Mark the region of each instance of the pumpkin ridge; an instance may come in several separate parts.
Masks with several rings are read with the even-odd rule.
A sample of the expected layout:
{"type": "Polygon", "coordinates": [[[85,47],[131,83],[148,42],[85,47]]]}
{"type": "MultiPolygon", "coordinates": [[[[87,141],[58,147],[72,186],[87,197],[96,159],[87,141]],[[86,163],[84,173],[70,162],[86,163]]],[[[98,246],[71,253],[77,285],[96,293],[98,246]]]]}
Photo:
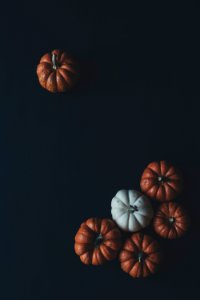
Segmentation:
{"type": "MultiPolygon", "coordinates": [[[[140,228],[142,226],[143,228],[142,224],[138,221],[136,214],[134,214],[135,220],[137,224],[137,226],[138,224],[140,228]]],[[[130,219],[130,215],[129,213],[129,217],[130,219]]]]}
{"type": "Polygon", "coordinates": [[[43,67],[45,68],[46,67],[52,71],[52,65],[50,63],[45,61],[46,62],[40,62],[37,67],[37,69],[43,67]]]}
{"type": "MultiPolygon", "coordinates": [[[[137,197],[133,200],[135,200],[134,203],[141,197],[144,196],[142,194],[138,192],[137,197]]],[[[130,202],[131,196],[130,198],[131,192],[131,190],[129,190],[127,191],[129,203],[130,206],[130,202]]]]}
{"type": "MultiPolygon", "coordinates": [[[[147,190],[145,190],[146,193],[150,191],[149,190],[157,183],[155,183],[155,179],[153,178],[150,179],[152,181],[151,184],[150,188],[149,186],[147,190]]],[[[145,177],[144,179],[146,180],[145,177]]],[[[147,178],[148,179],[149,181],[149,178],[147,178]]]]}
{"type": "Polygon", "coordinates": [[[130,214],[132,213],[128,213],[127,222],[127,226],[126,226],[128,229],[129,231],[129,226],[130,214]]]}
{"type": "MultiPolygon", "coordinates": [[[[106,248],[108,252],[109,252],[113,255],[111,256],[115,256],[117,252],[110,247],[108,246],[104,243],[103,242],[102,246],[106,248]]],[[[101,246],[99,248],[103,256],[105,257],[105,256],[101,248],[101,246]]]]}
{"type": "MultiPolygon", "coordinates": [[[[60,68],[64,70],[69,72],[70,73],[74,75],[76,74],[76,71],[74,70],[72,69],[74,68],[69,68],[68,65],[65,63],[63,63],[60,68]]],[[[73,65],[71,66],[73,67],[73,65]]]]}
{"type": "Polygon", "coordinates": [[[175,167],[171,165],[169,170],[166,172],[166,176],[169,177],[176,175],[179,173],[175,167]],[[172,169],[173,171],[170,175],[170,171],[172,169]]]}
{"type": "Polygon", "coordinates": [[[165,219],[166,217],[166,215],[163,211],[159,210],[156,215],[155,218],[156,220],[156,218],[160,218],[165,219]]]}
{"type": "Polygon", "coordinates": [[[88,245],[88,249],[86,247],[84,251],[83,249],[84,252],[79,256],[85,255],[84,254],[92,251],[92,247],[90,245],[89,247],[89,243],[87,244],[80,243],[76,242],[77,247],[78,246],[80,246],[84,245],[84,246],[88,245]]]}
{"type": "Polygon", "coordinates": [[[148,257],[145,259],[150,262],[155,266],[158,266],[156,265],[158,264],[153,261],[148,257]]]}
{"type": "MultiPolygon", "coordinates": [[[[127,272],[131,277],[131,274],[129,273],[131,273],[133,268],[135,268],[135,265],[138,263],[137,262],[133,263],[133,264],[129,272],[127,272]]],[[[135,277],[137,277],[137,272],[136,275],[135,277]]]]}
{"type": "Polygon", "coordinates": [[[154,223],[154,226],[155,224],[157,228],[162,231],[164,229],[166,229],[166,224],[164,223],[154,223]]]}
{"type": "Polygon", "coordinates": [[[98,218],[91,218],[87,220],[86,223],[86,224],[93,232],[98,233],[99,233],[100,228],[100,224],[98,224],[99,220],[98,218]],[[90,225],[93,227],[88,226],[90,225]]]}
{"type": "MultiPolygon", "coordinates": [[[[87,230],[92,234],[94,235],[95,231],[90,228],[86,222],[83,224],[81,224],[82,227],[82,225],[86,226],[85,230],[87,231],[87,230]]],[[[79,230],[82,228],[81,226],[79,230]]]]}
{"type": "Polygon", "coordinates": [[[165,202],[164,205],[163,203],[159,209],[166,217],[169,217],[169,213],[170,215],[169,210],[169,204],[168,206],[165,202]]]}
{"type": "Polygon", "coordinates": [[[76,235],[75,237],[76,239],[77,234],[80,235],[81,235],[87,238],[92,238],[94,235],[94,233],[90,234],[92,233],[87,234],[87,232],[83,232],[80,230],[79,230],[76,235]],[[91,235],[92,235],[92,236],[91,237],[91,235]]]}
{"type": "Polygon", "coordinates": [[[108,237],[110,238],[106,237],[106,236],[111,233],[114,232],[115,232],[119,233],[120,236],[120,233],[120,232],[118,228],[112,228],[112,229],[107,232],[107,233],[103,235],[105,240],[113,240],[118,239],[118,237],[112,238],[108,237]]]}
{"type": "Polygon", "coordinates": [[[116,195],[117,196],[113,197],[117,199],[127,207],[128,207],[126,203],[125,203],[116,195]]]}
{"type": "Polygon", "coordinates": [[[177,229],[183,231],[184,231],[180,226],[179,228],[179,224],[178,226],[176,222],[173,227],[176,231],[177,233],[177,229]]]}
{"type": "Polygon", "coordinates": [[[137,277],[142,277],[143,275],[143,266],[142,267],[141,264],[143,265],[143,263],[144,262],[140,263],[139,262],[137,273],[137,277]]]}
{"type": "MultiPolygon", "coordinates": [[[[146,196],[142,194],[140,194],[138,198],[135,199],[134,205],[138,206],[137,202],[141,199],[139,198],[143,199],[141,200],[142,202],[145,196],[146,199],[146,196]]],[[[145,205],[146,207],[146,202],[145,205]]],[[[144,203],[143,204],[144,206],[144,203]]]]}
{"type": "Polygon", "coordinates": [[[168,228],[165,224],[163,228],[159,230],[159,232],[162,236],[163,232],[166,237],[168,229],[168,228]]]}
{"type": "Polygon", "coordinates": [[[166,199],[167,197],[166,189],[165,185],[163,185],[163,189],[162,190],[164,195],[163,198],[166,199]]]}
{"type": "MultiPolygon", "coordinates": [[[[88,238],[88,236],[78,232],[78,237],[80,235],[86,238],[88,238]]],[[[81,244],[87,244],[88,242],[85,243],[83,242],[82,241],[81,244]]],[[[75,237],[75,242],[77,238],[77,234],[75,237]]],[[[78,242],[78,240],[77,243],[79,243],[81,242],[78,242]]]]}
{"type": "Polygon", "coordinates": [[[156,227],[155,230],[157,233],[161,233],[161,234],[167,230],[168,229],[166,225],[164,224],[157,225],[156,223],[156,227]]]}
{"type": "MultiPolygon", "coordinates": [[[[148,245],[144,248],[143,249],[144,252],[146,252],[150,246],[153,246],[151,245],[155,242],[151,240],[148,245]]],[[[148,253],[147,252],[147,254],[148,254],[148,253]]]]}
{"type": "MultiPolygon", "coordinates": [[[[55,71],[52,71],[49,75],[46,81],[46,85],[45,86],[48,90],[47,85],[49,85],[49,78],[55,76],[56,78],[56,75],[55,71]]],[[[54,91],[55,90],[57,89],[57,82],[54,77],[55,87],[54,91]]]]}
{"type": "Polygon", "coordinates": [[[154,170],[150,167],[147,167],[147,169],[148,169],[154,173],[156,177],[158,175],[160,174],[154,170]]]}
{"type": "Polygon", "coordinates": [[[154,194],[153,198],[155,198],[157,193],[159,189],[159,185],[155,184],[154,184],[148,192],[149,192],[155,185],[157,189],[155,193],[154,194]]]}
{"type": "Polygon", "coordinates": [[[166,222],[166,216],[165,215],[163,216],[156,215],[153,222],[155,225],[155,223],[158,224],[165,222],[166,222]]]}
{"type": "Polygon", "coordinates": [[[51,55],[52,54],[48,53],[44,55],[43,55],[40,60],[40,63],[45,62],[51,65],[52,63],[51,59],[51,55]]]}
{"type": "Polygon", "coordinates": [[[151,254],[147,256],[147,259],[150,261],[156,266],[159,264],[157,263],[161,261],[161,260],[159,256],[160,255],[161,257],[161,253],[158,251],[154,251],[156,252],[149,253],[151,254]],[[153,254],[158,255],[158,262],[156,262],[151,259],[151,255],[153,254]]]}
{"type": "Polygon", "coordinates": [[[177,190],[175,190],[174,186],[171,185],[169,180],[168,182],[167,180],[166,185],[170,188],[176,193],[179,191],[177,190]]]}
{"type": "Polygon", "coordinates": [[[149,217],[144,215],[138,211],[138,213],[137,211],[134,215],[136,219],[140,226],[142,226],[142,225],[138,219],[137,216],[140,215],[141,216],[149,222],[150,222],[150,218],[149,217]]]}
{"type": "Polygon", "coordinates": [[[91,252],[85,253],[81,255],[80,256],[81,261],[86,264],[91,264],[92,260],[92,251],[89,251],[91,252]],[[88,259],[90,260],[86,262],[85,259],[87,253],[87,257],[88,259]]]}
{"type": "Polygon", "coordinates": [[[133,235],[133,240],[132,240],[138,251],[140,251],[142,246],[142,240],[140,239],[144,239],[143,238],[142,234],[138,233],[134,234],[133,235]],[[138,239],[139,240],[136,239],[137,237],[138,239]]]}
{"type": "Polygon", "coordinates": [[[62,63],[67,60],[66,53],[64,52],[62,52],[60,58],[60,62],[62,63]]]}
{"type": "Polygon", "coordinates": [[[66,76],[66,79],[60,71],[61,68],[60,68],[56,71],[59,72],[60,75],[64,80],[67,85],[70,86],[70,81],[68,76],[66,76]]]}
{"type": "MultiPolygon", "coordinates": [[[[155,194],[155,198],[157,199],[157,195],[161,187],[162,186],[158,185],[158,188],[155,194]]],[[[163,188],[163,190],[164,190],[164,189],[163,188]]]]}
{"type": "Polygon", "coordinates": [[[107,221],[106,219],[102,219],[100,227],[100,231],[101,233],[104,237],[111,232],[117,228],[114,227],[116,227],[114,223],[112,222],[107,221]]]}
{"type": "MultiPolygon", "coordinates": [[[[130,239],[129,239],[135,249],[136,247],[137,251],[139,249],[134,240],[132,239],[135,237],[131,236],[130,239]]],[[[131,252],[133,252],[132,250],[131,252]]],[[[126,249],[126,248],[125,247],[125,249],[126,249]]],[[[128,250],[127,249],[127,251],[128,251],[128,250]]]]}
{"type": "Polygon", "coordinates": [[[160,163],[156,161],[152,162],[146,167],[148,168],[155,172],[157,174],[159,174],[161,170],[160,169],[160,163]],[[157,170],[154,170],[155,169],[157,170]]]}
{"type": "Polygon", "coordinates": [[[104,240],[103,244],[105,245],[114,251],[118,251],[121,247],[121,240],[120,242],[116,239],[112,239],[108,240],[104,240]],[[110,241],[114,243],[114,247],[110,245],[109,245],[106,243],[110,241]]]}
{"type": "Polygon", "coordinates": [[[175,215],[174,218],[175,218],[177,223],[182,223],[184,220],[184,223],[187,219],[188,221],[188,216],[184,213],[178,216],[175,215]]]}
{"type": "Polygon", "coordinates": [[[149,216],[145,215],[139,210],[135,213],[141,215],[142,217],[150,219],[149,216]]]}
{"type": "Polygon", "coordinates": [[[53,72],[50,72],[47,77],[45,81],[44,85],[45,89],[47,86],[48,80],[51,75],[53,72]]]}
{"type": "MultiPolygon", "coordinates": [[[[123,211],[118,217],[117,215],[117,219],[121,218],[121,216],[123,216],[126,212],[127,214],[127,210],[124,208],[120,208],[120,210],[124,210],[123,211]]],[[[116,209],[118,212],[119,210],[118,208],[112,208],[113,213],[115,210],[116,209]]]]}
{"type": "Polygon", "coordinates": [[[181,206],[176,205],[174,212],[174,216],[179,217],[180,216],[184,216],[185,214],[184,208],[181,206]],[[177,216],[176,215],[178,214],[178,210],[179,210],[181,214],[177,216]]]}
{"type": "Polygon", "coordinates": [[[187,223],[185,227],[183,224],[184,228],[184,229],[183,229],[179,224],[178,226],[177,221],[174,226],[174,227],[177,232],[176,226],[178,229],[179,230],[180,230],[184,232],[186,230],[183,230],[186,228],[187,228],[187,223]]]}
{"type": "MultiPolygon", "coordinates": [[[[68,85],[67,77],[68,79],[68,75],[66,74],[65,73],[63,68],[62,70],[61,66],[58,70],[58,71],[60,75],[65,81],[68,85]],[[64,73],[65,75],[63,75],[63,71],[64,73]]],[[[65,71],[66,71],[66,70],[65,69],[65,71]]]]}
{"type": "Polygon", "coordinates": [[[121,251],[121,252],[119,255],[120,258],[121,256],[121,253],[125,252],[123,253],[126,253],[127,252],[131,254],[131,257],[127,258],[128,259],[123,260],[123,262],[134,259],[134,251],[131,251],[127,249],[123,248],[121,251]]]}
{"type": "MultiPolygon", "coordinates": [[[[172,174],[168,175],[165,176],[169,177],[173,177],[171,176],[177,175],[177,171],[175,169],[174,172],[172,174]]],[[[182,179],[173,179],[175,180],[179,180],[180,181],[182,179]]]]}
{"type": "MultiPolygon", "coordinates": [[[[170,239],[171,239],[171,235],[173,232],[174,228],[170,228],[170,230],[168,230],[167,234],[167,238],[170,239]]],[[[176,231],[176,230],[175,229],[175,231],[176,231]]]]}
{"type": "Polygon", "coordinates": [[[146,263],[146,259],[144,262],[145,266],[147,269],[149,273],[149,274],[153,274],[152,273],[147,264],[146,263]]]}
{"type": "Polygon", "coordinates": [[[161,172],[161,175],[164,176],[168,173],[172,166],[171,165],[166,163],[165,161],[161,161],[160,164],[163,163],[161,164],[166,164],[168,168],[167,167],[165,172],[161,172]]]}
{"type": "Polygon", "coordinates": [[[183,212],[182,212],[178,215],[177,216],[175,211],[173,218],[174,216],[179,223],[181,221],[177,219],[181,219],[186,217],[186,214],[183,212]]]}

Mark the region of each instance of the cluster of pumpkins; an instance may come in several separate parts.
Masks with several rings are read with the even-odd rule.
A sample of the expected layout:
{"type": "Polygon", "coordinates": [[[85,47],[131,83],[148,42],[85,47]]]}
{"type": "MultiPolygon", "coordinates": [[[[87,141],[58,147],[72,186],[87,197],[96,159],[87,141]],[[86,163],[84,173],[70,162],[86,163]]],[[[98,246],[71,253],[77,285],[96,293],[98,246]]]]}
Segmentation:
{"type": "MultiPolygon", "coordinates": [[[[91,218],[82,223],[75,237],[75,251],[83,263],[89,265],[100,265],[118,257],[123,270],[133,277],[146,277],[156,272],[162,260],[162,252],[157,241],[150,236],[140,232],[144,228],[151,224],[158,235],[167,239],[173,239],[181,237],[187,231],[189,222],[187,214],[184,208],[179,204],[173,201],[180,193],[182,189],[182,178],[178,170],[172,165],[164,161],[150,163],[142,174],[140,185],[142,193],[135,190],[120,190],[112,200],[111,205],[111,214],[113,220],[109,219],[91,218]],[[161,203],[155,214],[149,198],[156,200],[161,203]],[[122,242],[122,231],[134,233],[128,237],[125,242],[122,242]]],[[[54,93],[67,91],[74,87],[79,77],[79,71],[76,63],[72,57],[65,52],[58,50],[54,50],[49,53],[43,55],[37,67],[37,74],[40,85],[50,92],[54,93]]]]}
{"type": "Polygon", "coordinates": [[[184,235],[188,228],[189,222],[189,218],[183,206],[173,201],[180,193],[182,189],[182,178],[178,170],[172,165],[164,161],[150,163],[144,171],[141,178],[140,184],[142,193],[135,190],[119,190],[111,202],[111,214],[113,220],[109,219],[91,218],[82,223],[75,237],[75,252],[80,258],[83,263],[89,265],[101,265],[118,257],[122,270],[126,272],[131,276],[135,278],[148,276],[155,273],[159,268],[162,258],[162,252],[159,244],[155,239],[148,235],[139,231],[151,224],[158,235],[163,238],[170,239],[175,239],[184,235]],[[156,200],[161,203],[154,214],[149,198],[156,200]],[[122,243],[122,233],[123,231],[133,233],[122,243]]]}

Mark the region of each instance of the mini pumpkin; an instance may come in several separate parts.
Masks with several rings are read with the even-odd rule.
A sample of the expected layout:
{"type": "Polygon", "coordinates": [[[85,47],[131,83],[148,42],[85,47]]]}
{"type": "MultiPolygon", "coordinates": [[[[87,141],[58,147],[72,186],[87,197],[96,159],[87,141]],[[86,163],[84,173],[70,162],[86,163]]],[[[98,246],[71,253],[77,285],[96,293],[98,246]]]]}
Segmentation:
{"type": "Polygon", "coordinates": [[[144,171],[142,175],[140,184],[142,192],[146,194],[148,197],[153,198],[159,201],[171,201],[181,192],[182,186],[182,178],[179,171],[171,164],[164,161],[154,162],[150,163],[144,171]]]}
{"type": "Polygon", "coordinates": [[[100,265],[108,261],[115,259],[121,247],[121,235],[120,231],[116,225],[112,220],[108,219],[91,218],[86,221],[82,223],[75,237],[75,252],[80,258],[83,263],[88,265],[92,264],[93,265],[100,265]]]}
{"type": "Polygon", "coordinates": [[[78,76],[77,66],[73,59],[66,53],[59,50],[53,50],[53,51],[44,55],[40,60],[40,62],[37,67],[37,73],[39,81],[42,87],[53,93],[60,92],[64,92],[69,89],[73,88],[77,80],[78,76]]]}
{"type": "Polygon", "coordinates": [[[158,243],[151,237],[147,235],[140,233],[136,233],[126,240],[122,249],[119,254],[119,258],[121,265],[122,270],[127,273],[134,278],[145,277],[155,273],[159,268],[159,266],[162,260],[162,255],[160,247],[158,243]]]}
{"type": "Polygon", "coordinates": [[[115,221],[120,228],[126,231],[136,232],[149,225],[150,222],[153,216],[153,211],[149,199],[144,195],[137,191],[133,190],[120,190],[112,200],[111,205],[111,212],[113,220],[115,221]]]}
{"type": "Polygon", "coordinates": [[[188,216],[184,208],[180,205],[176,203],[171,202],[169,203],[164,203],[159,207],[157,212],[154,218],[153,223],[154,228],[157,234],[164,238],[173,239],[183,236],[188,229],[189,221],[188,216]]]}

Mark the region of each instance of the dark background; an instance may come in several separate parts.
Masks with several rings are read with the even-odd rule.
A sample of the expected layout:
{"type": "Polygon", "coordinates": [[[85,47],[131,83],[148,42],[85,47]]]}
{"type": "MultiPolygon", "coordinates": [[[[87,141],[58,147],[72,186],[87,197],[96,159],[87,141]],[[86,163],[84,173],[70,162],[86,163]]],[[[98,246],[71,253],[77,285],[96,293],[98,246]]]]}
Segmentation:
{"type": "Polygon", "coordinates": [[[199,211],[200,207],[199,190],[200,143],[199,138],[199,79],[199,26],[196,6],[164,6],[124,1],[120,2],[112,1],[42,1],[38,4],[34,1],[4,3],[1,9],[1,48],[0,155],[0,172],[1,178],[0,201],[1,242],[2,300],[16,300],[111,299],[137,298],[142,299],[199,299],[199,211]],[[184,203],[190,213],[192,222],[191,230],[184,238],[174,241],[161,241],[165,255],[165,262],[157,275],[144,280],[135,280],[120,270],[118,260],[98,268],[84,266],[73,251],[74,236],[81,222],[91,216],[110,217],[110,201],[120,188],[139,188],[139,181],[142,171],[149,162],[160,159],[170,160],[182,170],[185,180],[184,192],[178,200],[184,203]],[[77,58],[81,67],[81,82],[75,90],[64,94],[50,94],[39,86],[35,71],[41,55],[55,48],[60,48],[70,52],[77,58]]]}

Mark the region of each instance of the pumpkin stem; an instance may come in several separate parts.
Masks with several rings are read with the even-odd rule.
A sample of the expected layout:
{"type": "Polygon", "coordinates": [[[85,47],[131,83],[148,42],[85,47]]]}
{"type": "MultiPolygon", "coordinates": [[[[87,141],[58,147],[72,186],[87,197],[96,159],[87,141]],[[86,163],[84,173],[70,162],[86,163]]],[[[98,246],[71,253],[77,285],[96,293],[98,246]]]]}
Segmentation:
{"type": "Polygon", "coordinates": [[[157,177],[158,182],[162,183],[168,181],[167,177],[163,176],[158,176],[158,179],[157,177]]]}
{"type": "Polygon", "coordinates": [[[139,263],[141,263],[144,257],[144,253],[143,252],[139,252],[138,255],[138,259],[139,263]]]}
{"type": "Polygon", "coordinates": [[[101,234],[99,234],[96,238],[94,242],[95,247],[97,247],[102,243],[103,239],[103,235],[101,234]]]}
{"type": "Polygon", "coordinates": [[[132,212],[138,211],[138,207],[134,205],[135,206],[130,205],[129,207],[129,211],[132,212]]]}
{"type": "Polygon", "coordinates": [[[169,221],[172,225],[175,221],[175,218],[173,217],[169,217],[169,221]]]}
{"type": "Polygon", "coordinates": [[[52,60],[53,68],[55,71],[57,69],[56,60],[56,56],[53,52],[52,56],[52,60]]]}

